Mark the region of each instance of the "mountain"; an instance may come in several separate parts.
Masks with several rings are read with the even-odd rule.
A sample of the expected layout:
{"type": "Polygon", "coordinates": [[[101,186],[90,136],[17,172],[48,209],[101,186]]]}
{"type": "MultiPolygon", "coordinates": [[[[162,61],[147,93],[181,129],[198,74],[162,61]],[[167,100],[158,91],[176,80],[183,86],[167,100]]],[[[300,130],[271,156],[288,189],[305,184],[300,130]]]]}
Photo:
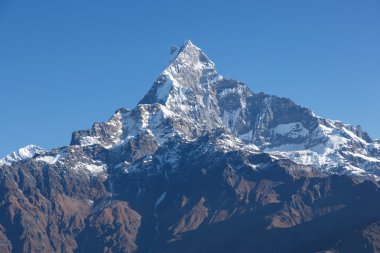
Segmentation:
{"type": "Polygon", "coordinates": [[[213,62],[197,47],[188,40],[183,46],[171,50],[169,65],[156,80],[150,89],[134,109],[120,109],[106,122],[94,124],[91,129],[73,132],[70,145],[45,151],[34,146],[4,158],[0,164],[0,252],[376,252],[380,251],[380,194],[378,182],[380,169],[380,142],[373,139],[361,128],[316,116],[311,110],[298,105],[286,98],[252,92],[245,83],[219,75],[213,62]]]}
{"type": "Polygon", "coordinates": [[[158,78],[146,95],[133,110],[119,110],[108,122],[101,124],[95,124],[90,131],[81,131],[74,133],[71,144],[88,145],[96,143],[108,149],[112,149],[138,136],[143,135],[152,140],[152,145],[161,145],[174,136],[179,136],[185,139],[194,140],[212,130],[223,128],[230,134],[238,139],[237,141],[278,158],[287,158],[299,164],[309,165],[329,173],[350,174],[377,179],[380,171],[380,142],[371,139],[367,133],[360,128],[316,116],[313,112],[296,104],[288,99],[260,93],[256,94],[251,91],[245,83],[222,77],[218,74],[214,64],[200,49],[188,41],[178,50],[167,68],[158,78]]]}

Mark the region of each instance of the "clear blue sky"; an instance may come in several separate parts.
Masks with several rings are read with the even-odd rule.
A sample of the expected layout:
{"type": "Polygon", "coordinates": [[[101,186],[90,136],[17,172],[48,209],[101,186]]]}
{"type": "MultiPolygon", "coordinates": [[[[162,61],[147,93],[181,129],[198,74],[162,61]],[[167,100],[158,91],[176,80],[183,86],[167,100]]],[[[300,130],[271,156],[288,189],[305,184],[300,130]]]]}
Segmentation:
{"type": "Polygon", "coordinates": [[[93,122],[107,120],[118,107],[133,107],[146,92],[167,63],[170,45],[181,44],[188,39],[205,51],[214,62],[222,75],[247,82],[254,92],[263,92],[291,98],[297,103],[308,107],[321,116],[340,120],[353,124],[360,124],[374,137],[380,138],[380,0],[322,0],[316,1],[294,0],[174,1],[118,0],[106,1],[0,0],[0,156],[31,143],[47,148],[69,144],[72,130],[89,128],[93,122]]]}

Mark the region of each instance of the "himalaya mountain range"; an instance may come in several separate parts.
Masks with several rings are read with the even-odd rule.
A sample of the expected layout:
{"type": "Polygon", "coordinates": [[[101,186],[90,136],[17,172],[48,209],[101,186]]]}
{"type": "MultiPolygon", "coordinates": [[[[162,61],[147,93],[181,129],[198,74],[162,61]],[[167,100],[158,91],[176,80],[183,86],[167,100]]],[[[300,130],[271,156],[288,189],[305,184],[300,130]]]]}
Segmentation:
{"type": "Polygon", "coordinates": [[[297,105],[289,99],[251,91],[245,83],[221,76],[217,71],[215,65],[201,49],[187,41],[183,46],[171,50],[169,65],[156,80],[149,91],[133,109],[119,108],[108,121],[94,124],[90,130],[74,131],[69,145],[46,151],[32,144],[11,154],[0,160],[0,252],[380,252],[380,195],[378,182],[380,174],[380,141],[373,139],[361,128],[317,116],[310,109],[297,105]]]}

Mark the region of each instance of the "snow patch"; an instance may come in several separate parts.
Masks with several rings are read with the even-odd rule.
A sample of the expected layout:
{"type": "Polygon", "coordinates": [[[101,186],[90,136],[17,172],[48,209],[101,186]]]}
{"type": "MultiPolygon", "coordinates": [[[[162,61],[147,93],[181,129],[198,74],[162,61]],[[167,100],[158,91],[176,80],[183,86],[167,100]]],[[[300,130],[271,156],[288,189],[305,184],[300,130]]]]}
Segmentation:
{"type": "Polygon", "coordinates": [[[274,128],[272,130],[275,135],[279,135],[286,136],[289,138],[296,139],[300,137],[304,137],[308,136],[309,132],[300,122],[292,122],[294,123],[282,124],[281,124],[274,128]]]}
{"type": "Polygon", "coordinates": [[[54,156],[41,156],[36,158],[37,161],[42,161],[46,163],[51,164],[51,165],[56,163],[60,157],[59,153],[58,155],[54,156]]]}
{"type": "Polygon", "coordinates": [[[97,144],[101,144],[101,141],[98,139],[101,137],[95,136],[83,136],[80,138],[80,142],[81,146],[89,146],[97,144]]]}
{"type": "Polygon", "coordinates": [[[376,158],[367,156],[362,154],[356,153],[350,153],[352,156],[357,157],[370,162],[380,163],[380,160],[376,158]]]}
{"type": "Polygon", "coordinates": [[[223,90],[223,91],[219,93],[219,97],[222,98],[232,94],[236,94],[240,96],[243,95],[246,90],[246,87],[242,85],[238,85],[237,87],[231,88],[227,88],[223,90]]]}
{"type": "Polygon", "coordinates": [[[157,91],[157,99],[160,100],[164,100],[168,97],[169,93],[173,87],[173,81],[169,79],[167,79],[165,83],[160,86],[157,91]]]}
{"type": "Polygon", "coordinates": [[[75,170],[83,171],[83,170],[88,172],[92,174],[98,174],[106,171],[106,165],[102,164],[89,164],[81,162],[77,162],[73,168],[75,170]]]}

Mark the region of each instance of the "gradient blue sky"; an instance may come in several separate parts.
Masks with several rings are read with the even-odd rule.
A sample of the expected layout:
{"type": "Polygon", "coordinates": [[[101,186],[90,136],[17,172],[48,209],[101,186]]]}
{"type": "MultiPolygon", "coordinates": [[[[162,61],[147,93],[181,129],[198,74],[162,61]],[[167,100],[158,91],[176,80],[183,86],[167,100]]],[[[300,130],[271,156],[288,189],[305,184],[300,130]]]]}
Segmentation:
{"type": "Polygon", "coordinates": [[[69,144],[72,130],[89,128],[93,122],[107,120],[119,107],[133,107],[147,91],[155,79],[166,66],[170,45],[181,44],[188,39],[203,49],[214,62],[222,75],[247,82],[254,92],[263,92],[291,98],[297,103],[308,107],[321,116],[361,125],[374,137],[380,138],[380,0],[322,0],[316,1],[294,0],[174,1],[118,0],[108,1],[0,0],[0,156],[31,143],[47,148],[69,144]]]}

